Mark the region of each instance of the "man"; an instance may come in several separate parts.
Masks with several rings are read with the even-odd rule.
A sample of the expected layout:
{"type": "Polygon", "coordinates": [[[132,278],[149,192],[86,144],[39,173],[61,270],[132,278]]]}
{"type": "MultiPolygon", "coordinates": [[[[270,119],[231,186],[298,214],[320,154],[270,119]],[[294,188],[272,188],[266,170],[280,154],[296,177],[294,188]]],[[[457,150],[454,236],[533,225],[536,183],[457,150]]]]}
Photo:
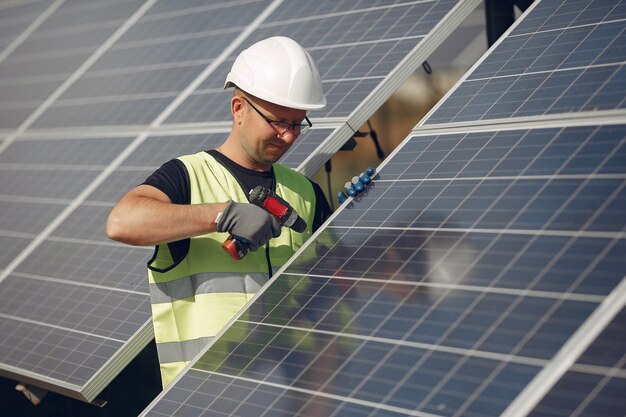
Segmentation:
{"type": "Polygon", "coordinates": [[[114,240],[135,245],[156,245],[154,256],[148,263],[153,321],[163,383],[165,387],[268,280],[274,270],[286,262],[331,212],[320,188],[301,174],[276,163],[288,150],[304,128],[311,126],[306,111],[324,108],[326,103],[319,74],[309,54],[293,40],[283,37],[273,37],[254,44],[237,57],[226,79],[225,88],[235,87],[229,106],[233,117],[232,130],[224,142],[215,149],[177,158],[166,163],[143,183],[127,193],[112,210],[107,223],[107,236],[114,240]],[[259,184],[273,190],[293,207],[310,227],[302,234],[281,227],[276,218],[247,200],[248,192],[259,184]],[[241,260],[233,260],[220,246],[230,234],[249,242],[251,251],[241,260]]]}

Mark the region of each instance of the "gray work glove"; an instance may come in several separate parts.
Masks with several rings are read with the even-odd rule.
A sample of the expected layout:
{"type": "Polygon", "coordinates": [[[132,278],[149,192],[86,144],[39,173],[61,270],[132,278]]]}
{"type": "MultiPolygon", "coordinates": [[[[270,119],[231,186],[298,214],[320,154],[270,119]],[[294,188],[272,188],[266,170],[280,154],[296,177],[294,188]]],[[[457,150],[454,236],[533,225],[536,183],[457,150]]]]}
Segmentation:
{"type": "Polygon", "coordinates": [[[267,243],[271,238],[280,236],[281,232],[281,225],[277,219],[262,208],[252,204],[238,203],[231,200],[222,212],[217,222],[217,232],[228,232],[236,238],[247,241],[251,250],[256,250],[267,243]]]}

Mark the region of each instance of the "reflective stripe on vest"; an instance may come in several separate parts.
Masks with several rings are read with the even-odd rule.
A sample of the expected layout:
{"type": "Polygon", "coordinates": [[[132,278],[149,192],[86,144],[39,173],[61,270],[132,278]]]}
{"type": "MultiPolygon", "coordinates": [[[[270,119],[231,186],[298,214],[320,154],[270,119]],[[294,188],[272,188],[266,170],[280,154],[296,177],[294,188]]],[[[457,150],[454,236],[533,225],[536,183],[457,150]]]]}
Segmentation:
{"type": "Polygon", "coordinates": [[[189,279],[181,279],[165,282],[150,284],[151,304],[168,303],[174,300],[183,300],[203,294],[216,293],[256,293],[267,280],[267,273],[257,273],[245,274],[234,276],[226,276],[222,273],[203,273],[190,276],[189,279]]]}
{"type": "MultiPolygon", "coordinates": [[[[187,256],[178,264],[174,265],[167,245],[159,245],[150,264],[149,277],[154,330],[164,387],[185,367],[247,302],[270,277],[265,250],[250,251],[242,260],[234,261],[220,246],[228,237],[228,233],[212,233],[191,238],[187,256]]],[[[315,211],[315,193],[309,180],[291,169],[275,164],[273,168],[276,179],[276,193],[288,202],[308,224],[308,230],[301,234],[284,227],[280,236],[271,240],[268,245],[271,264],[275,269],[285,263],[310,235],[315,211]]],[[[243,203],[248,203],[246,195],[230,172],[206,152],[178,158],[185,164],[190,180],[191,204],[223,202],[230,200],[243,203]]]]}

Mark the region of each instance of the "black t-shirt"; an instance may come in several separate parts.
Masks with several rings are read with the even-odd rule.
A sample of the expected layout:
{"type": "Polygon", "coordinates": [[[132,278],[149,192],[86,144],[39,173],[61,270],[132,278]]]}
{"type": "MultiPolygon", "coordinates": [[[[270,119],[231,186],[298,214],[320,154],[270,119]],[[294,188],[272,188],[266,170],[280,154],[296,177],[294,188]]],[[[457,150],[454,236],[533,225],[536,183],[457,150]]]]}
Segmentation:
{"type": "MultiPolygon", "coordinates": [[[[143,184],[150,185],[164,192],[174,204],[190,204],[191,199],[188,173],[183,163],[176,158],[167,162],[147,178],[143,184]]],[[[246,193],[260,185],[272,190],[275,190],[275,178],[273,170],[262,172],[247,169],[237,164],[216,150],[206,151],[226,168],[235,178],[246,193]]],[[[312,230],[315,231],[332,213],[325,196],[319,185],[311,181],[316,195],[316,208],[312,230]]]]}

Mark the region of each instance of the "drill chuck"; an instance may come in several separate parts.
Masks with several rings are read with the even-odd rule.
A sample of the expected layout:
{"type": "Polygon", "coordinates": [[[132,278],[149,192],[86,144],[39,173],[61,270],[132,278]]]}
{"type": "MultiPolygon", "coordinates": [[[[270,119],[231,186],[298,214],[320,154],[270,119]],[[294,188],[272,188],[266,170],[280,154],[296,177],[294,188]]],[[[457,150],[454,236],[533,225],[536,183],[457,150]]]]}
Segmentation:
{"type": "Polygon", "coordinates": [[[286,226],[299,233],[301,233],[305,231],[307,227],[306,223],[290,205],[283,199],[272,191],[261,186],[256,186],[250,193],[250,202],[264,209],[278,219],[282,226],[286,226]]]}
{"type": "MultiPolygon", "coordinates": [[[[271,190],[258,185],[257,187],[250,191],[249,197],[250,203],[254,204],[262,208],[272,215],[277,218],[280,224],[300,233],[304,232],[307,228],[307,224],[287,202],[271,190]]],[[[242,259],[248,253],[248,242],[230,236],[221,246],[236,260],[242,259]]]]}

